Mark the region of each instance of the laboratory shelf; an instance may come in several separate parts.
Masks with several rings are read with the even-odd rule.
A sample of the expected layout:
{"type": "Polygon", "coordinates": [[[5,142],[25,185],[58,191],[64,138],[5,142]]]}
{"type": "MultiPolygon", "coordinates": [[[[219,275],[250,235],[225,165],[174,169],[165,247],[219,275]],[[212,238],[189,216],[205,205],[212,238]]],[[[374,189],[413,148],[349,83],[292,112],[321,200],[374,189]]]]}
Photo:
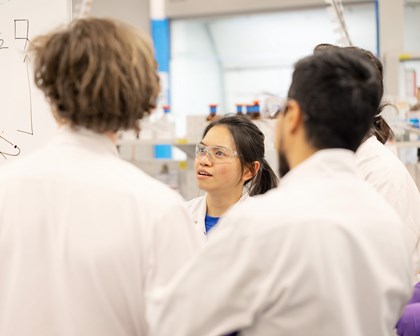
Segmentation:
{"type": "Polygon", "coordinates": [[[404,53],[399,56],[399,60],[401,61],[405,61],[420,60],[420,52],[408,52],[404,53]]]}
{"type": "Polygon", "coordinates": [[[400,125],[399,128],[408,131],[413,134],[420,135],[420,129],[409,125],[400,125]]]}
{"type": "Polygon", "coordinates": [[[398,148],[420,148],[420,141],[398,141],[400,142],[395,142],[395,146],[398,148]]]}

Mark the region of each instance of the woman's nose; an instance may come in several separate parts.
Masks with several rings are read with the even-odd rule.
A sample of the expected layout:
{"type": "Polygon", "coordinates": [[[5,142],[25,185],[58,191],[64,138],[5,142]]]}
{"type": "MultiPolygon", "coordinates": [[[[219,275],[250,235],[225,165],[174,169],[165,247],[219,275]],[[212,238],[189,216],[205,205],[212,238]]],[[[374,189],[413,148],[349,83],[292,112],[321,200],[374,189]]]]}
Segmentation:
{"type": "Polygon", "coordinates": [[[212,164],[211,160],[210,159],[209,154],[207,151],[205,154],[199,157],[197,157],[197,159],[200,165],[206,165],[208,166],[212,164]]]}

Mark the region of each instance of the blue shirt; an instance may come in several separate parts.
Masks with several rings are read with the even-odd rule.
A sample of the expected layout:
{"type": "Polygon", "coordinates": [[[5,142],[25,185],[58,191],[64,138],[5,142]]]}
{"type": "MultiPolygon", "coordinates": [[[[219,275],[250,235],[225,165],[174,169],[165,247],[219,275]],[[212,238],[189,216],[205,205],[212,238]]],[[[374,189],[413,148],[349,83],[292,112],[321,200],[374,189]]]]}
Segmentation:
{"type": "Polygon", "coordinates": [[[213,217],[206,214],[205,219],[205,224],[206,232],[208,233],[218,222],[220,217],[213,217]]]}

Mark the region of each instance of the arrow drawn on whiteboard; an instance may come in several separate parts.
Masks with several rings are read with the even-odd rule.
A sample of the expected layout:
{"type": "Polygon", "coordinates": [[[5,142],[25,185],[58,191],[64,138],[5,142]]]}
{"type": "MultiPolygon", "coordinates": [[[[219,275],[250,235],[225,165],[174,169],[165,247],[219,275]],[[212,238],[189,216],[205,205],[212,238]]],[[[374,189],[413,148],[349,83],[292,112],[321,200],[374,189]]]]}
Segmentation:
{"type": "Polygon", "coordinates": [[[31,84],[29,72],[29,65],[30,59],[27,54],[26,56],[25,54],[24,62],[26,65],[26,70],[28,83],[29,95],[29,104],[30,124],[30,131],[18,130],[17,131],[31,135],[33,135],[33,126],[32,107],[32,99],[31,84]]]}
{"type": "Polygon", "coordinates": [[[4,151],[0,151],[0,153],[7,161],[7,157],[5,156],[18,156],[20,153],[20,148],[16,145],[11,142],[2,136],[0,134],[0,139],[1,139],[11,145],[16,151],[13,153],[6,152],[4,151]]]}

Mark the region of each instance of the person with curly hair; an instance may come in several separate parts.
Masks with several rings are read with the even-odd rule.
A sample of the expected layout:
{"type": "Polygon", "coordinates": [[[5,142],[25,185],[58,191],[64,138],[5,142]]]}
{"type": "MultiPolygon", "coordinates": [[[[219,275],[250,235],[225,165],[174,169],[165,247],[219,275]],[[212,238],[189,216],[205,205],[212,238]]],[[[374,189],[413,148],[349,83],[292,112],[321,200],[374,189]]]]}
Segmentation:
{"type": "Polygon", "coordinates": [[[31,154],[2,167],[0,177],[0,335],[25,335],[38,336],[80,335],[122,336],[145,335],[147,331],[145,308],[147,290],[166,284],[199,246],[187,209],[181,196],[119,157],[116,146],[117,131],[132,129],[139,131],[138,120],[155,108],[159,90],[159,83],[152,46],[148,38],[137,30],[120,22],[106,19],[89,18],[73,22],[68,26],[32,40],[35,81],[46,97],[59,127],[57,134],[46,146],[31,154]]]}

